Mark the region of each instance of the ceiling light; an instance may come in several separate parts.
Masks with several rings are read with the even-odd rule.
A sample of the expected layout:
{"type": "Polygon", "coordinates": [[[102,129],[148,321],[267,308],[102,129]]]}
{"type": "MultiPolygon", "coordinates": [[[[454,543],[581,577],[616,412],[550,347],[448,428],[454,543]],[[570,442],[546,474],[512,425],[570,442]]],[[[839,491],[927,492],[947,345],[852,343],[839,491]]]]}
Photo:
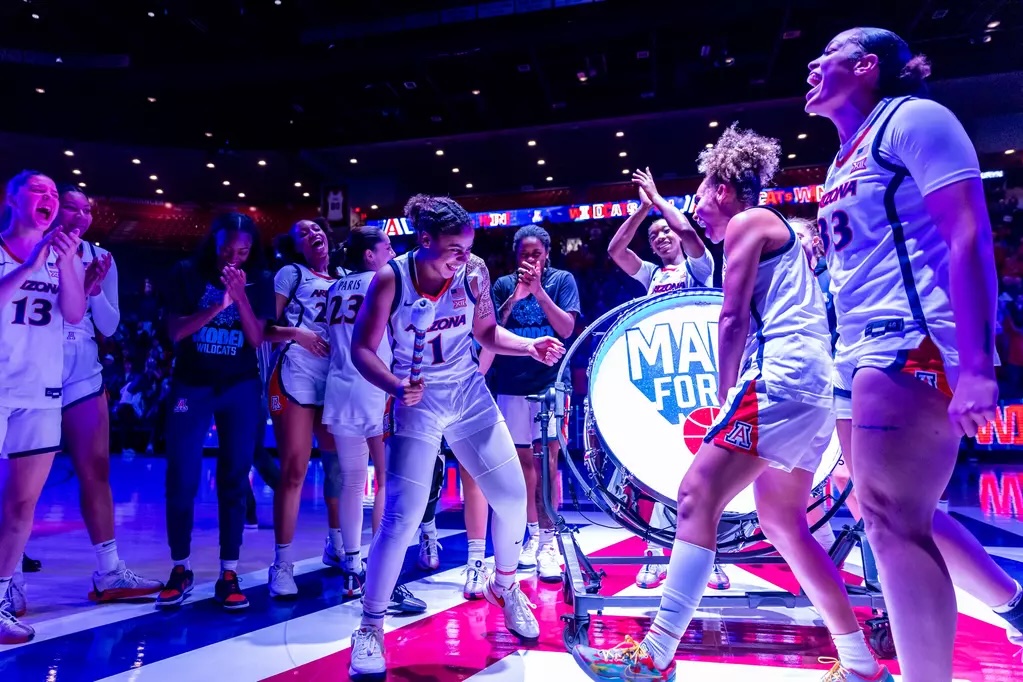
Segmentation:
{"type": "Polygon", "coordinates": [[[165,192],[161,189],[159,188],[155,190],[155,193],[159,195],[161,195],[165,192]]]}
{"type": "Polygon", "coordinates": [[[622,174],[626,174],[626,175],[630,173],[630,170],[626,168],[622,170],[622,174]]]}
{"type": "Polygon", "coordinates": [[[139,165],[141,164],[141,160],[137,158],[133,158],[131,162],[135,165],[139,165]]]}
{"type": "Polygon", "coordinates": [[[300,182],[295,182],[293,187],[300,188],[302,187],[302,183],[300,182]]]}
{"type": "Polygon", "coordinates": [[[625,135],[623,131],[620,131],[616,132],[616,137],[621,138],[625,135]]]}
{"type": "Polygon", "coordinates": [[[250,206],[249,209],[250,212],[255,212],[257,211],[257,207],[253,206],[250,206]]]}
{"type": "Polygon", "coordinates": [[[709,127],[714,128],[718,127],[718,125],[719,125],[717,121],[710,121],[709,123],[709,127]]]}
{"type": "Polygon", "coordinates": [[[204,134],[206,138],[211,138],[213,137],[213,133],[211,132],[205,132],[204,134]]]}
{"type": "Polygon", "coordinates": [[[457,167],[453,167],[455,168],[452,168],[452,173],[459,173],[460,171],[461,170],[457,167]]]}
{"type": "Polygon", "coordinates": [[[987,25],[988,30],[989,29],[995,29],[999,27],[1001,22],[997,20],[993,20],[995,21],[990,21],[987,25]]]}
{"type": "Polygon", "coordinates": [[[480,94],[480,90],[478,89],[473,89],[471,92],[472,95],[477,96],[480,94]]]}
{"type": "Polygon", "coordinates": [[[82,173],[83,172],[79,169],[73,169],[72,172],[75,175],[81,175],[82,173]]]}
{"type": "Polygon", "coordinates": [[[815,117],[819,115],[818,114],[813,112],[809,113],[810,118],[811,117],[815,117]]]}
{"type": "Polygon", "coordinates": [[[355,158],[352,158],[348,161],[350,161],[350,164],[357,164],[358,162],[359,161],[355,158]]]}
{"type": "Polygon", "coordinates": [[[282,1],[280,0],[274,0],[275,7],[276,6],[280,6],[282,3],[282,1]]]}
{"type": "Polygon", "coordinates": [[[705,148],[710,149],[714,147],[713,143],[707,143],[705,146],[705,148]]]}
{"type": "Polygon", "coordinates": [[[535,147],[537,143],[536,142],[535,140],[529,140],[527,143],[527,145],[531,147],[535,147]]]}
{"type": "Polygon", "coordinates": [[[466,186],[467,189],[471,189],[473,188],[473,184],[471,183],[467,183],[466,186]]]}
{"type": "Polygon", "coordinates": [[[147,97],[147,101],[150,103],[154,103],[157,101],[155,97],[149,96],[151,97],[147,97]]]}
{"type": "Polygon", "coordinates": [[[303,192],[303,197],[307,197],[307,199],[310,195],[310,193],[308,192],[303,192]]]}
{"type": "Polygon", "coordinates": [[[797,139],[802,140],[807,138],[807,134],[805,133],[801,133],[797,135],[797,139]]]}
{"type": "Polygon", "coordinates": [[[544,159],[540,159],[537,161],[537,165],[545,165],[545,161],[544,159]]]}
{"type": "MultiPolygon", "coordinates": [[[[173,204],[169,202],[165,202],[167,203],[164,203],[164,207],[169,209],[173,207],[173,204]]],[[[98,246],[98,243],[97,244],[98,246]]]]}
{"type": "Polygon", "coordinates": [[[441,149],[437,149],[434,153],[438,156],[442,156],[444,155],[444,151],[441,149]]]}
{"type": "Polygon", "coordinates": [[[376,210],[378,209],[378,205],[374,204],[370,206],[371,211],[372,210],[376,210]]]}
{"type": "Polygon", "coordinates": [[[230,186],[230,184],[231,184],[229,180],[224,180],[222,184],[224,185],[222,186],[230,186]]]}
{"type": "Polygon", "coordinates": [[[211,169],[215,168],[215,164],[212,162],[208,162],[206,165],[207,168],[211,169]]]}
{"type": "Polygon", "coordinates": [[[992,41],[992,36],[988,34],[989,35],[984,35],[981,40],[981,42],[986,43],[988,43],[992,41]]]}
{"type": "Polygon", "coordinates": [[[546,179],[547,182],[549,182],[553,181],[553,177],[551,176],[547,176],[546,179]]]}
{"type": "Polygon", "coordinates": [[[31,18],[35,20],[39,20],[41,16],[36,13],[32,13],[31,16],[31,18]]]}
{"type": "Polygon", "coordinates": [[[1014,149],[1008,149],[1003,152],[1007,155],[1011,155],[1011,154],[1015,153],[1016,150],[1014,149]]]}
{"type": "Polygon", "coordinates": [[[80,182],[79,181],[78,186],[83,188],[86,187],[86,183],[84,182],[80,182]]]}
{"type": "Polygon", "coordinates": [[[258,161],[258,165],[262,167],[267,165],[267,163],[266,161],[261,159],[261,160],[258,161]]]}
{"type": "Polygon", "coordinates": [[[155,18],[155,14],[153,11],[149,11],[148,13],[147,11],[147,16],[150,18],[155,18]]]}
{"type": "Polygon", "coordinates": [[[36,88],[35,91],[38,94],[45,94],[45,89],[40,87],[38,88],[36,88]]]}
{"type": "Polygon", "coordinates": [[[625,151],[623,151],[619,153],[619,157],[623,158],[627,157],[627,152],[625,151]]]}
{"type": "Polygon", "coordinates": [[[159,178],[155,175],[150,175],[149,178],[151,181],[155,181],[159,178]]]}
{"type": "Polygon", "coordinates": [[[245,198],[246,196],[247,195],[243,192],[239,192],[238,195],[239,198],[245,198]]]}
{"type": "Polygon", "coordinates": [[[576,74],[579,81],[585,83],[588,79],[588,75],[584,72],[581,71],[576,74]]]}
{"type": "Polygon", "coordinates": [[[787,155],[788,160],[789,159],[794,159],[796,158],[796,154],[795,153],[791,153],[787,155]]]}
{"type": "Polygon", "coordinates": [[[74,152],[71,150],[65,150],[64,153],[65,156],[72,157],[74,156],[74,152]]]}

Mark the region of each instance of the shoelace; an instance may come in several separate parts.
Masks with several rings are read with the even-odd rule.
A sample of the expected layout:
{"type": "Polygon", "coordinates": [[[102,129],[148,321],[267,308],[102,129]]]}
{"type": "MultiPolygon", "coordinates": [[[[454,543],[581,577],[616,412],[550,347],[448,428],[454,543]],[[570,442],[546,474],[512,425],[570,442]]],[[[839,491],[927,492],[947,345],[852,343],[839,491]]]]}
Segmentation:
{"type": "Polygon", "coordinates": [[[421,548],[429,554],[439,554],[439,550],[443,550],[443,547],[437,538],[433,538],[423,533],[421,540],[421,548]]]}
{"type": "Polygon", "coordinates": [[[506,595],[511,596],[516,605],[525,607],[534,610],[536,609],[536,605],[530,601],[528,597],[522,592],[517,582],[506,593],[506,595]]]}
{"type": "Polygon", "coordinates": [[[403,585],[398,585],[392,594],[392,601],[402,601],[408,598],[413,598],[411,591],[403,585]]]}
{"type": "Polygon", "coordinates": [[[18,624],[19,622],[17,618],[14,614],[14,608],[12,602],[6,597],[0,599],[0,621],[1,621],[13,624],[18,624]]]}
{"type": "Polygon", "coordinates": [[[833,666],[822,680],[822,682],[845,682],[847,679],[847,671],[841,665],[840,661],[832,657],[819,657],[817,662],[824,664],[830,664],[833,666]]]}
{"type": "Polygon", "coordinates": [[[126,585],[136,586],[142,582],[142,578],[129,569],[125,569],[118,580],[126,585]]]}
{"type": "Polygon", "coordinates": [[[646,652],[642,647],[640,642],[635,641],[631,636],[626,635],[625,641],[610,649],[602,650],[598,652],[599,656],[606,662],[622,662],[632,665],[639,661],[646,652]]]}
{"type": "Polygon", "coordinates": [[[356,639],[358,640],[358,643],[363,643],[362,652],[364,656],[370,656],[376,654],[382,653],[382,649],[379,632],[371,628],[361,628],[357,633],[356,639]]]}

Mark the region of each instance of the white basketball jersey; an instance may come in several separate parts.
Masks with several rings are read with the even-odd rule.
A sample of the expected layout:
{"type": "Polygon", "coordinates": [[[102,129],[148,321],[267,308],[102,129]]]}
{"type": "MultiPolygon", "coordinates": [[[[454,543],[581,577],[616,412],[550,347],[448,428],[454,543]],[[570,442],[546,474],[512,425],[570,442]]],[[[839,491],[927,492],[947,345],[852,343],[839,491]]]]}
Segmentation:
{"type": "Polygon", "coordinates": [[[916,348],[928,334],[941,351],[948,370],[958,362],[949,292],[949,251],[926,208],[921,189],[892,148],[891,134],[887,134],[893,115],[913,98],[883,99],[856,133],[840,150],[828,172],[818,215],[827,253],[827,262],[836,309],[839,353],[886,352],[916,348]]]}
{"type": "MultiPolygon", "coordinates": [[[[326,340],[328,336],[327,303],[328,290],[336,280],[329,275],[315,272],[301,264],[289,264],[280,270],[275,278],[275,290],[281,293],[279,285],[283,280],[290,284],[290,290],[282,292],[291,298],[284,310],[284,316],[289,326],[305,328],[313,331],[326,340]]],[[[310,367],[316,367],[326,373],[327,367],[326,359],[314,356],[295,342],[289,342],[284,350],[292,361],[301,362],[310,367]]]]}
{"type": "Polygon", "coordinates": [[[420,298],[428,298],[434,303],[436,311],[434,323],[427,332],[422,372],[425,383],[452,383],[464,381],[478,371],[478,360],[474,346],[472,332],[476,302],[470,289],[466,266],[461,266],[436,297],[421,295],[415,288],[415,265],[412,251],[396,258],[389,262],[396,275],[396,292],[388,327],[393,355],[392,372],[400,379],[410,374],[414,342],[414,333],[411,323],[412,304],[420,298]]]}
{"type": "MultiPolygon", "coordinates": [[[[65,321],[64,324],[65,340],[70,343],[76,343],[88,342],[95,345],[95,337],[96,331],[91,310],[91,297],[87,297],[87,303],[86,314],[79,323],[75,324],[65,321]]],[[[107,250],[88,242],[83,241],[80,247],[80,254],[84,273],[93,261],[109,253],[107,250]]]]}
{"type": "Polygon", "coordinates": [[[751,325],[744,350],[741,375],[751,368],[758,368],[766,384],[769,396],[830,407],[833,398],[831,344],[824,297],[795,234],[782,215],[773,209],[762,207],[754,210],[771,210],[784,222],[790,234],[790,241],[781,249],[761,256],[750,304],[751,325]]]}
{"type": "MultiPolygon", "coordinates": [[[[27,409],[60,408],[62,404],[61,396],[63,361],[64,322],[58,302],[59,280],[55,254],[51,251],[45,265],[31,273],[11,299],[0,307],[0,406],[27,409]]],[[[6,276],[19,267],[21,263],[0,241],[0,277],[6,276]]]]}
{"type": "MultiPolygon", "coordinates": [[[[330,423],[337,421],[347,415],[367,411],[364,405],[351,405],[356,402],[377,404],[380,409],[370,410],[382,420],[386,401],[386,393],[367,381],[356,368],[351,358],[352,335],[357,314],[362,305],[375,272],[368,271],[348,274],[337,281],[330,287],[327,300],[328,304],[330,360],[324,405],[323,422],[330,423]]],[[[381,340],[377,353],[383,362],[389,366],[391,362],[391,349],[386,334],[381,340]]]]}

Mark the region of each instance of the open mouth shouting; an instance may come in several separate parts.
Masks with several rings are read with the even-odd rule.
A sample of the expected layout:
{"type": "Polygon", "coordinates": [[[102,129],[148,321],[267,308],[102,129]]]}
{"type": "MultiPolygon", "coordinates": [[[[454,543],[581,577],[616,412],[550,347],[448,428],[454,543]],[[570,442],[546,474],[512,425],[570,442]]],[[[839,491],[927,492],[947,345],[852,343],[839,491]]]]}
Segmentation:
{"type": "Polygon", "coordinates": [[[809,101],[820,92],[822,81],[823,79],[821,74],[817,71],[811,71],[808,77],[807,81],[811,88],[806,95],[806,100],[809,101]]]}

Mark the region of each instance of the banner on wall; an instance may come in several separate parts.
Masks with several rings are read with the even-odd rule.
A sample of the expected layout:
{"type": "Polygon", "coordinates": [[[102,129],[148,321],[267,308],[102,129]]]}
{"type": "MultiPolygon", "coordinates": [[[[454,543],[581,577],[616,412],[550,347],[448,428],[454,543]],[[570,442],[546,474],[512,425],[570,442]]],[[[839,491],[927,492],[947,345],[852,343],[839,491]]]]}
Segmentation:
{"type": "MultiPolygon", "coordinates": [[[[544,223],[576,223],[604,219],[623,219],[634,214],[641,204],[636,200],[620,201],[472,213],[470,217],[476,229],[502,228],[544,223]]],[[[795,187],[764,189],[760,195],[760,205],[817,204],[823,192],[823,184],[795,187]]],[[[381,229],[390,237],[399,237],[415,234],[405,218],[387,218],[389,219],[367,221],[367,225],[381,229]]],[[[665,198],[683,213],[692,213],[694,206],[694,195],[688,195],[665,198]]],[[[652,215],[658,215],[657,210],[651,210],[652,215]]]]}

